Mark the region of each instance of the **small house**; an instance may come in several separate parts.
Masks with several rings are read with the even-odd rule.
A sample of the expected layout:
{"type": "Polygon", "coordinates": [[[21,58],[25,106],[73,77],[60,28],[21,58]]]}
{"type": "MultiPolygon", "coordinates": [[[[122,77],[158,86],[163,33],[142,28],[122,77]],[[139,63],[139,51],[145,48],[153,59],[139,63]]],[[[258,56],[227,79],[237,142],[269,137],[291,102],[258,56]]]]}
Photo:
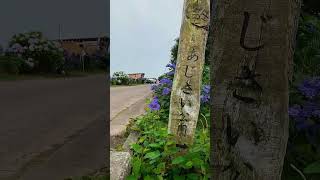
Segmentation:
{"type": "Polygon", "coordinates": [[[137,80],[138,79],[143,79],[145,75],[145,73],[130,73],[132,74],[128,74],[129,78],[137,80]]]}

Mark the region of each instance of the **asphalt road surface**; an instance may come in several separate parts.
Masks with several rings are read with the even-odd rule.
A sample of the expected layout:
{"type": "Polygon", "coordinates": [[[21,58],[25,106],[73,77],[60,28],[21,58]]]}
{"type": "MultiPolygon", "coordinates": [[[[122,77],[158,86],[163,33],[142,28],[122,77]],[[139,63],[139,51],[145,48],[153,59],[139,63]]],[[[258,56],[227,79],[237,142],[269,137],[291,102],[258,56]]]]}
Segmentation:
{"type": "Polygon", "coordinates": [[[14,81],[10,82],[0,82],[0,179],[3,180],[19,179],[24,180],[62,180],[70,176],[79,176],[89,174],[106,166],[108,152],[107,147],[106,121],[107,113],[106,109],[107,101],[106,90],[108,86],[106,78],[106,75],[97,75],[88,77],[64,79],[14,81]]]}
{"type": "Polygon", "coordinates": [[[149,95],[151,94],[151,90],[150,89],[151,85],[140,85],[136,86],[127,86],[111,87],[110,90],[110,113],[111,121],[122,111],[130,106],[134,104],[139,100],[144,99],[149,95]]]}
{"type": "Polygon", "coordinates": [[[110,115],[111,119],[110,126],[110,151],[114,150],[117,146],[122,144],[126,140],[123,136],[125,133],[128,125],[131,119],[136,117],[145,113],[146,102],[145,101],[147,97],[150,97],[151,93],[150,85],[140,85],[136,86],[116,87],[111,87],[110,92],[110,115]]]}

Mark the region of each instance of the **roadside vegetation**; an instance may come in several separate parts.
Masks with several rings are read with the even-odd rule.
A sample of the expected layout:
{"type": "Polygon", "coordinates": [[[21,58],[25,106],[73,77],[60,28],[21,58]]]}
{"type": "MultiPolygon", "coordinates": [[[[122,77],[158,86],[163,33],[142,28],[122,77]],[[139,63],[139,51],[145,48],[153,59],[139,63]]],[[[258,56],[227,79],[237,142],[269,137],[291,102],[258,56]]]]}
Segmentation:
{"type": "Polygon", "coordinates": [[[0,80],[12,80],[28,78],[43,77],[61,77],[72,76],[75,74],[79,74],[84,75],[101,72],[106,72],[109,56],[106,55],[102,56],[95,56],[91,55],[85,56],[84,63],[80,64],[79,57],[72,57],[67,51],[63,49],[60,43],[46,39],[41,32],[30,32],[26,33],[21,33],[13,36],[8,44],[8,48],[4,50],[1,47],[0,58],[0,80]]]}
{"type": "Polygon", "coordinates": [[[304,178],[311,180],[315,180],[320,179],[320,21],[319,17],[304,12],[301,16],[299,26],[297,37],[297,41],[294,60],[294,69],[293,80],[290,86],[290,106],[289,110],[290,122],[290,132],[283,174],[283,179],[298,180],[304,178]]]}

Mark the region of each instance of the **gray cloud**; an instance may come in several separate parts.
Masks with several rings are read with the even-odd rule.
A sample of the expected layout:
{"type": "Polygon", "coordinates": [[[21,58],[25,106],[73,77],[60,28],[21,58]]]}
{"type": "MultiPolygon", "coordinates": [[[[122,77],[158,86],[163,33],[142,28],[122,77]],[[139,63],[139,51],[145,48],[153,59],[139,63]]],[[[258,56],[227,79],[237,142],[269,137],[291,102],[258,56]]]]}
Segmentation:
{"type": "Polygon", "coordinates": [[[178,37],[180,29],[183,4],[183,0],[111,0],[111,63],[111,74],[116,71],[125,71],[126,73],[143,72],[149,77],[157,77],[165,72],[165,65],[169,62],[170,56],[170,50],[174,43],[174,39],[178,37]]]}
{"type": "Polygon", "coordinates": [[[62,34],[62,38],[83,37],[89,37],[103,35],[109,35],[109,5],[108,0],[27,0],[2,0],[0,8],[0,20],[1,24],[0,33],[0,42],[3,43],[7,41],[13,34],[35,30],[42,31],[49,39],[58,39],[59,24],[61,24],[62,34]]]}

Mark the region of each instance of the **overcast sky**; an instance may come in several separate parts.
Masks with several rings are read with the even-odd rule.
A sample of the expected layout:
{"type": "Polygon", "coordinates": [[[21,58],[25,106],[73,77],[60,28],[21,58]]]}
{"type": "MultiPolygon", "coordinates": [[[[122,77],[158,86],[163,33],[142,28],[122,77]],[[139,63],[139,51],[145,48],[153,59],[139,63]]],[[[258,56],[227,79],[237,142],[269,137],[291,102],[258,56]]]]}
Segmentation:
{"type": "Polygon", "coordinates": [[[92,37],[102,35],[109,35],[110,24],[109,0],[1,0],[0,13],[0,20],[1,24],[0,29],[0,44],[6,43],[13,34],[35,30],[42,31],[49,39],[58,39],[59,25],[61,23],[62,38],[83,37],[92,37]]]}
{"type": "Polygon", "coordinates": [[[165,66],[170,60],[170,50],[174,43],[174,39],[179,36],[183,5],[183,0],[111,0],[111,20],[110,30],[111,38],[111,44],[110,48],[111,52],[111,60],[110,65],[111,75],[117,71],[125,71],[125,73],[134,73],[139,72],[146,73],[146,77],[157,77],[167,71],[166,70],[165,66]]]}

